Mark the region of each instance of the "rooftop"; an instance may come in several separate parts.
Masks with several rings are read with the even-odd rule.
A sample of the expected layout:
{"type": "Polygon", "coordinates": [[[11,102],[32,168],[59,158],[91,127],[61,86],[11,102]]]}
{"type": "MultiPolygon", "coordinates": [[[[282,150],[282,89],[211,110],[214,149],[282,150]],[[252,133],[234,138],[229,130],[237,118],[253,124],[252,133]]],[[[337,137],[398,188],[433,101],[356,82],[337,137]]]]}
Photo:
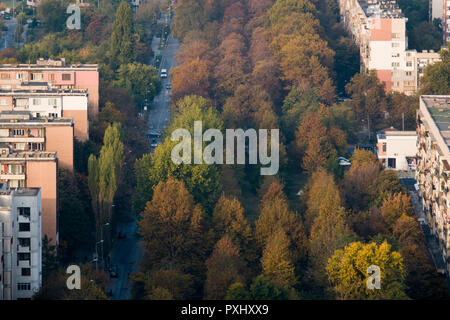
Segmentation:
{"type": "Polygon", "coordinates": [[[24,126],[36,126],[36,125],[40,126],[53,125],[51,124],[58,125],[72,125],[73,121],[72,118],[59,118],[37,117],[33,117],[29,111],[2,111],[0,114],[0,127],[17,127],[17,123],[24,126]]]}
{"type": "Polygon", "coordinates": [[[81,69],[98,70],[98,64],[66,64],[64,58],[55,60],[51,59],[46,60],[41,58],[36,61],[36,64],[0,64],[0,69],[36,69],[34,70],[51,69],[53,70],[58,69],[64,70],[73,69],[81,69]]]}
{"type": "Polygon", "coordinates": [[[359,0],[360,5],[367,17],[376,16],[382,18],[404,18],[401,10],[398,5],[396,0],[359,0]]]}
{"type": "Polygon", "coordinates": [[[450,146],[450,96],[420,96],[437,127],[447,146],[450,146]]]}

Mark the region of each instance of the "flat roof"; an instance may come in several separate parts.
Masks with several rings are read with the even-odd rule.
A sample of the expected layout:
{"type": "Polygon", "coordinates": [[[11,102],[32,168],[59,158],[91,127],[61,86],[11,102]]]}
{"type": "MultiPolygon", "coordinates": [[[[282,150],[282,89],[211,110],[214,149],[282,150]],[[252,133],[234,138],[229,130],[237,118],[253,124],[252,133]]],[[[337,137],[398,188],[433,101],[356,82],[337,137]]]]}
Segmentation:
{"type": "Polygon", "coordinates": [[[378,16],[381,18],[405,18],[396,0],[358,0],[360,5],[367,17],[378,16]]]}
{"type": "Polygon", "coordinates": [[[450,146],[450,96],[439,96],[421,96],[421,98],[427,108],[427,109],[441,134],[447,146],[450,146]]]}

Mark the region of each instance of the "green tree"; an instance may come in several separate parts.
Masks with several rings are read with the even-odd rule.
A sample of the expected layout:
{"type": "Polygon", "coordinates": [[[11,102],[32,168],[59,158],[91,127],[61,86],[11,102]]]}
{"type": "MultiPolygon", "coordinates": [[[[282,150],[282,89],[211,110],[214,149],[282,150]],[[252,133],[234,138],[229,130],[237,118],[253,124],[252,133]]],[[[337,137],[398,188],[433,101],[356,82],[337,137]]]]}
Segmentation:
{"type": "Polygon", "coordinates": [[[146,65],[139,63],[131,63],[129,64],[122,64],[117,72],[118,80],[114,82],[116,87],[126,89],[134,99],[136,105],[139,105],[146,99],[151,102],[155,96],[161,91],[161,83],[158,78],[158,74],[155,67],[146,65]]]}
{"type": "Polygon", "coordinates": [[[61,31],[65,27],[66,19],[66,13],[65,13],[67,6],[67,2],[59,0],[43,0],[37,8],[37,18],[43,22],[48,33],[49,32],[57,32],[61,31]]]}
{"type": "Polygon", "coordinates": [[[328,260],[327,271],[328,277],[332,285],[338,299],[408,299],[405,293],[405,287],[404,283],[405,275],[403,260],[399,252],[391,251],[391,247],[386,241],[380,245],[373,243],[365,245],[360,242],[355,242],[346,246],[344,250],[337,250],[332,257],[328,260]],[[369,266],[373,265],[380,267],[380,275],[381,279],[380,284],[381,288],[378,290],[370,290],[367,285],[367,281],[370,276],[367,272],[369,266]]]}
{"type": "Polygon", "coordinates": [[[131,8],[126,1],[122,1],[117,9],[116,16],[113,26],[111,38],[110,51],[111,66],[115,69],[121,65],[132,63],[136,58],[135,48],[134,23],[131,8]]]}
{"type": "Polygon", "coordinates": [[[450,95],[450,50],[447,48],[440,51],[441,61],[433,64],[429,64],[424,71],[424,75],[419,82],[421,87],[419,91],[421,95],[450,95]]]}

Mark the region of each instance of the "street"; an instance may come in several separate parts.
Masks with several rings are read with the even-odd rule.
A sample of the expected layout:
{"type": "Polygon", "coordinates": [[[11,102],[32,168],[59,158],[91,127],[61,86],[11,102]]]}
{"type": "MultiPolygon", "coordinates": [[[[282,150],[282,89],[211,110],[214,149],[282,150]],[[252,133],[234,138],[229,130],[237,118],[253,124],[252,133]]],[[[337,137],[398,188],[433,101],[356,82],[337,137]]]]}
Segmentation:
{"type": "Polygon", "coordinates": [[[0,43],[0,49],[4,49],[10,47],[15,46],[16,44],[14,40],[14,36],[17,24],[17,19],[12,17],[11,18],[10,20],[4,20],[4,25],[6,26],[8,30],[7,31],[3,31],[2,36],[2,40],[0,43]]]}
{"type": "MultiPolygon", "coordinates": [[[[139,262],[143,255],[143,248],[139,238],[135,237],[137,230],[137,220],[135,216],[131,221],[117,223],[117,231],[126,234],[126,239],[120,239],[116,238],[111,251],[111,265],[118,265],[118,278],[111,278],[109,287],[112,291],[111,299],[116,300],[126,300],[131,298],[131,290],[130,292],[131,283],[128,276],[137,271],[139,267],[139,262]]],[[[166,90],[166,84],[170,82],[170,77],[161,80],[162,84],[162,89],[159,95],[154,98],[149,111],[148,124],[149,130],[158,130],[162,131],[167,125],[170,117],[170,90],[166,90]]],[[[170,70],[175,64],[175,55],[179,47],[178,41],[169,36],[166,47],[158,51],[159,42],[159,38],[154,37],[152,43],[152,48],[156,55],[158,52],[162,57],[161,64],[161,68],[170,70]]]]}

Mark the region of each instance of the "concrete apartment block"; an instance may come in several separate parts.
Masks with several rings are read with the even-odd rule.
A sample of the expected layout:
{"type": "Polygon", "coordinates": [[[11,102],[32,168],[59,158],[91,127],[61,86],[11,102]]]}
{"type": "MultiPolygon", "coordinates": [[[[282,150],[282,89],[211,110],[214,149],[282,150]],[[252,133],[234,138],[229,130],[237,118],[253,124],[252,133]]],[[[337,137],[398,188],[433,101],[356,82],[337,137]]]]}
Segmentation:
{"type": "Polygon", "coordinates": [[[0,65],[0,89],[5,90],[10,90],[19,88],[23,88],[28,85],[39,84],[44,83],[52,88],[64,90],[77,89],[87,90],[89,101],[89,118],[96,119],[99,109],[99,69],[97,64],[80,64],[66,65],[65,60],[50,60],[39,59],[36,64],[8,64],[0,65]]]}
{"type": "Polygon", "coordinates": [[[42,236],[46,235],[52,240],[54,244],[58,244],[57,207],[57,156],[56,152],[45,152],[41,151],[27,152],[11,152],[8,147],[4,146],[0,148],[0,182],[5,184],[6,188],[41,188],[42,204],[42,236]]]}
{"type": "Polygon", "coordinates": [[[365,72],[374,69],[380,81],[385,83],[387,91],[395,91],[412,95],[418,90],[420,76],[423,72],[423,68],[428,64],[440,60],[439,54],[431,51],[419,53],[415,50],[408,50],[408,43],[406,33],[406,26],[407,18],[402,13],[395,0],[339,0],[340,11],[344,26],[360,48],[361,62],[361,71],[365,72]]]}
{"type": "Polygon", "coordinates": [[[34,117],[57,118],[73,118],[74,126],[74,134],[77,139],[81,141],[87,140],[89,136],[89,123],[88,116],[89,102],[87,90],[81,90],[67,89],[63,90],[57,89],[38,89],[34,88],[30,91],[29,87],[27,90],[23,89],[17,90],[0,90],[0,111],[19,111],[30,112],[34,117]]]}
{"type": "Polygon", "coordinates": [[[20,188],[15,190],[2,188],[0,191],[0,233],[2,241],[0,243],[0,254],[2,258],[2,262],[0,265],[0,300],[31,299],[34,292],[38,291],[42,284],[42,251],[41,228],[41,190],[38,188],[20,188]]]}
{"type": "Polygon", "coordinates": [[[418,119],[418,147],[416,177],[423,207],[425,213],[431,230],[438,240],[443,256],[447,271],[450,272],[450,232],[449,228],[450,218],[450,152],[449,148],[450,142],[450,96],[420,96],[420,106],[417,117],[418,119]]]}

